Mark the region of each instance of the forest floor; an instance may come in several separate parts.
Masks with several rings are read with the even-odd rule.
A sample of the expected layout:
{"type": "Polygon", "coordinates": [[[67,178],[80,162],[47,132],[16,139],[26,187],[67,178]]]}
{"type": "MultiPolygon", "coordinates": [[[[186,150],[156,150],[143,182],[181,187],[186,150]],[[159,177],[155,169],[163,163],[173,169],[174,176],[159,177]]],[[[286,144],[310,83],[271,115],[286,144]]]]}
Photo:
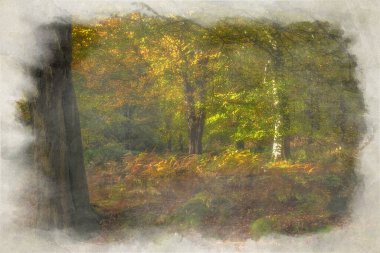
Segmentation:
{"type": "Polygon", "coordinates": [[[299,163],[287,161],[272,163],[268,162],[268,157],[253,154],[248,151],[227,151],[220,154],[186,155],[143,153],[137,155],[127,154],[119,161],[109,161],[100,165],[92,165],[87,169],[91,202],[103,218],[101,224],[104,231],[146,228],[163,228],[177,232],[196,231],[208,236],[225,239],[239,239],[256,238],[271,233],[298,234],[328,231],[347,222],[348,216],[348,204],[354,188],[355,174],[344,166],[339,159],[334,159],[327,165],[308,163],[299,163]]]}

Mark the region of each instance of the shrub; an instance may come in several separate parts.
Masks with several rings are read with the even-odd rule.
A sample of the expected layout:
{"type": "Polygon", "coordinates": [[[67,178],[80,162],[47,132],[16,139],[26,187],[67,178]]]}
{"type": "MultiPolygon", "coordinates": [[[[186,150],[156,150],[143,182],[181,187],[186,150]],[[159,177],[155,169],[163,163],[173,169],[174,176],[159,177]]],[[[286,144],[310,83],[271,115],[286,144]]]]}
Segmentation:
{"type": "Polygon", "coordinates": [[[277,232],[276,223],[274,219],[269,217],[262,217],[264,218],[260,218],[252,222],[250,226],[250,232],[252,237],[256,239],[258,239],[263,236],[273,233],[277,232]]]}
{"type": "Polygon", "coordinates": [[[184,227],[198,227],[202,224],[206,217],[210,213],[209,206],[209,197],[204,193],[198,193],[184,204],[184,205],[177,209],[173,217],[173,221],[178,224],[184,227]]]}

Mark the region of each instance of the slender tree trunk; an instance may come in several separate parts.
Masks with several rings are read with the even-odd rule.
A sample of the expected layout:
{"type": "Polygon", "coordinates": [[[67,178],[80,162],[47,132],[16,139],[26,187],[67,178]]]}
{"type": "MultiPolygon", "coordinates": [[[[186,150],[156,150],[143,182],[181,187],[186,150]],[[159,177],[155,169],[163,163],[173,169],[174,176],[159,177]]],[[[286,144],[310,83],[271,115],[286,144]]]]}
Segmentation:
{"type": "Polygon", "coordinates": [[[318,98],[318,94],[314,91],[315,87],[311,87],[309,88],[308,97],[309,97],[307,101],[306,102],[306,115],[309,121],[310,127],[310,133],[308,137],[308,144],[312,144],[313,142],[313,137],[315,132],[319,130],[320,126],[320,110],[319,105],[317,100],[318,98]]]}
{"type": "Polygon", "coordinates": [[[170,153],[172,150],[172,137],[171,134],[168,138],[167,143],[167,149],[170,153]]]}
{"type": "Polygon", "coordinates": [[[287,94],[283,93],[282,93],[280,97],[280,113],[282,120],[282,124],[283,144],[283,159],[290,159],[291,155],[290,142],[289,129],[290,131],[290,116],[288,110],[288,98],[287,94]]]}
{"type": "Polygon", "coordinates": [[[287,132],[289,130],[290,122],[289,116],[287,112],[284,112],[284,103],[281,103],[281,99],[277,96],[276,88],[273,88],[273,92],[275,99],[274,105],[279,114],[276,115],[276,119],[274,127],[274,132],[272,152],[272,158],[274,161],[281,160],[289,159],[291,154],[290,147],[290,137],[287,132]]]}
{"type": "MultiPolygon", "coordinates": [[[[282,134],[282,127],[283,123],[282,116],[280,112],[280,100],[278,92],[278,86],[276,82],[276,80],[273,76],[273,78],[271,81],[272,89],[273,103],[273,107],[274,105],[276,116],[275,114],[274,131],[273,137],[272,152],[272,160],[276,161],[279,160],[283,159],[284,155],[284,140],[282,134]]],[[[263,82],[266,83],[267,81],[267,75],[269,68],[270,63],[271,65],[271,60],[268,60],[268,61],[265,66],[264,71],[264,78],[263,82]]],[[[276,76],[276,68],[273,68],[275,73],[271,74],[275,76],[276,76]]]]}
{"type": "Polygon", "coordinates": [[[347,110],[343,95],[342,94],[339,98],[339,105],[340,113],[338,117],[337,116],[337,121],[340,131],[340,137],[342,145],[345,145],[346,143],[346,121],[347,110]]]}
{"type": "MultiPolygon", "coordinates": [[[[284,158],[284,147],[282,131],[281,132],[283,125],[282,115],[279,113],[277,113],[274,128],[273,146],[272,149],[272,159],[275,161],[279,160],[284,158]]],[[[272,91],[274,99],[274,107],[278,112],[279,110],[279,103],[280,105],[279,99],[277,86],[275,80],[272,80],[272,91]]]]}
{"type": "Polygon", "coordinates": [[[182,134],[179,134],[178,140],[179,144],[179,148],[180,152],[184,152],[184,140],[182,134]]]}
{"type": "Polygon", "coordinates": [[[185,80],[184,86],[186,103],[187,111],[188,134],[188,140],[189,138],[188,145],[189,145],[188,149],[188,153],[191,154],[196,154],[196,114],[195,107],[194,94],[194,90],[193,88],[187,80],[185,80]]]}
{"type": "Polygon", "coordinates": [[[97,225],[95,215],[90,207],[88,189],[84,167],[83,154],[79,117],[74,90],[72,85],[71,66],[72,49],[71,44],[71,24],[56,23],[42,28],[43,32],[52,38],[50,45],[52,52],[52,58],[44,63],[34,73],[37,82],[38,96],[33,103],[33,124],[35,137],[34,150],[34,165],[37,170],[37,187],[38,207],[36,221],[37,227],[45,229],[62,228],[68,228],[73,227],[82,231],[95,229],[97,225]]]}
{"type": "Polygon", "coordinates": [[[126,120],[125,129],[126,127],[125,136],[125,145],[124,145],[127,150],[133,150],[135,146],[135,144],[133,140],[133,124],[134,106],[127,103],[125,106],[125,114],[126,120]]]}
{"type": "Polygon", "coordinates": [[[202,141],[204,128],[205,120],[205,112],[204,108],[201,108],[199,113],[196,126],[196,154],[202,154],[203,152],[203,145],[202,141]]]}
{"type": "Polygon", "coordinates": [[[279,90],[280,88],[278,83],[281,79],[281,68],[283,64],[282,55],[279,49],[278,50],[276,46],[273,52],[273,71],[272,90],[274,101],[274,107],[277,112],[276,119],[274,127],[274,132],[272,154],[272,158],[274,161],[287,159],[290,158],[290,136],[289,138],[288,133],[290,126],[290,119],[288,111],[287,113],[288,100],[287,96],[284,92],[279,90]]]}
{"type": "MultiPolygon", "coordinates": [[[[165,128],[166,144],[167,151],[170,152],[173,150],[173,120],[171,116],[172,115],[169,115],[165,116],[165,128]]],[[[165,110],[167,110],[167,108],[165,105],[165,110]]]]}
{"type": "MultiPolygon", "coordinates": [[[[202,154],[203,152],[203,145],[202,141],[205,123],[206,117],[206,110],[205,106],[206,102],[206,74],[203,74],[197,78],[196,83],[199,96],[199,105],[197,109],[197,115],[196,136],[196,153],[198,154],[202,154]]],[[[201,69],[202,73],[208,73],[205,69],[206,66],[208,62],[207,58],[199,60],[198,61],[198,65],[201,69]]]]}
{"type": "Polygon", "coordinates": [[[196,126],[196,122],[195,124],[196,119],[195,116],[190,116],[188,120],[188,124],[189,140],[189,146],[188,153],[191,154],[197,154],[197,150],[196,152],[197,147],[197,143],[196,126]]]}

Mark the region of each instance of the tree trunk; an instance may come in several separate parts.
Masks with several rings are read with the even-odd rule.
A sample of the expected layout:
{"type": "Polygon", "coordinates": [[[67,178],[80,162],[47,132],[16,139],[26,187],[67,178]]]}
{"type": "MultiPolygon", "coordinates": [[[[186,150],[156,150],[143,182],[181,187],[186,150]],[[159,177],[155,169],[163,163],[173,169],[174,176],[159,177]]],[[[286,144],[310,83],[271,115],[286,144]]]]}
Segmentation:
{"type": "Polygon", "coordinates": [[[283,144],[283,159],[289,159],[291,158],[291,154],[290,143],[291,138],[289,134],[290,126],[290,117],[287,107],[288,109],[288,98],[286,94],[282,94],[280,97],[280,114],[282,118],[282,124],[283,144]]]}
{"type": "Polygon", "coordinates": [[[337,122],[340,130],[340,137],[341,145],[345,145],[346,143],[346,118],[347,112],[346,105],[344,100],[343,95],[340,95],[339,102],[339,108],[340,113],[337,118],[337,122]]]}
{"type": "Polygon", "coordinates": [[[272,81],[272,90],[274,101],[274,107],[277,112],[276,119],[274,127],[274,132],[272,152],[272,158],[274,161],[281,160],[290,159],[290,136],[289,138],[288,133],[290,126],[290,119],[289,114],[287,111],[288,102],[288,98],[284,91],[281,91],[279,86],[278,81],[282,79],[280,74],[283,63],[282,57],[282,53],[275,47],[273,54],[273,73],[274,77],[272,81]]]}
{"type": "Polygon", "coordinates": [[[308,143],[309,145],[313,143],[314,139],[314,135],[320,128],[320,110],[319,105],[317,100],[319,96],[315,90],[315,87],[311,86],[313,87],[309,87],[308,94],[308,98],[305,103],[306,105],[306,115],[310,125],[310,130],[308,138],[308,143]]]}
{"type": "MultiPolygon", "coordinates": [[[[284,151],[283,147],[284,147],[282,131],[281,130],[283,122],[280,114],[278,114],[277,116],[276,114],[276,119],[274,127],[273,143],[272,150],[272,158],[275,162],[284,158],[284,151]]],[[[276,109],[277,109],[279,101],[277,93],[277,90],[275,86],[275,84],[273,81],[273,85],[274,105],[276,109]]]]}
{"type": "MultiPolygon", "coordinates": [[[[289,129],[290,123],[289,115],[285,111],[285,107],[287,103],[282,102],[287,100],[283,98],[279,98],[279,95],[277,94],[277,90],[274,86],[273,92],[275,99],[274,105],[279,114],[276,115],[276,119],[274,127],[274,132],[272,152],[272,158],[274,161],[283,160],[289,159],[291,154],[290,151],[290,138],[287,133],[289,129]]],[[[275,87],[275,81],[273,81],[274,85],[275,87]]]]}
{"type": "Polygon", "coordinates": [[[49,45],[52,53],[51,59],[41,65],[34,73],[37,83],[38,95],[33,104],[33,124],[35,137],[34,150],[34,165],[37,171],[37,187],[38,207],[36,221],[37,227],[42,229],[65,228],[73,227],[81,231],[97,228],[96,217],[90,206],[89,197],[83,158],[83,153],[79,117],[74,90],[72,85],[71,68],[72,49],[71,40],[71,24],[55,24],[42,27],[43,32],[53,39],[49,45]]]}
{"type": "Polygon", "coordinates": [[[245,142],[242,140],[238,140],[240,141],[236,141],[235,145],[237,150],[244,150],[245,146],[245,142]]]}
{"type": "MultiPolygon", "coordinates": [[[[202,140],[204,127],[205,119],[204,115],[206,114],[202,111],[198,113],[200,114],[193,113],[189,116],[188,121],[189,141],[189,154],[202,154],[203,150],[202,140]]],[[[190,110],[193,111],[195,110],[190,110]]]]}
{"type": "Polygon", "coordinates": [[[184,152],[184,140],[182,134],[179,134],[178,142],[179,144],[179,148],[180,152],[184,152]]]}
{"type": "Polygon", "coordinates": [[[197,83],[197,87],[199,94],[199,99],[200,105],[198,109],[195,102],[195,88],[190,84],[186,78],[184,80],[184,88],[186,101],[187,113],[188,129],[189,145],[189,149],[188,154],[202,154],[203,150],[202,140],[205,122],[205,118],[206,112],[204,107],[205,99],[206,93],[205,95],[205,90],[204,81],[202,80],[197,83]]]}
{"type": "Polygon", "coordinates": [[[167,148],[168,152],[171,152],[172,150],[172,138],[171,134],[168,138],[167,143],[167,148]]]}
{"type": "Polygon", "coordinates": [[[134,121],[135,107],[132,105],[127,103],[124,107],[126,120],[125,127],[125,144],[124,146],[127,150],[131,150],[135,149],[135,145],[133,133],[134,121]]]}
{"type": "Polygon", "coordinates": [[[202,154],[203,152],[203,145],[202,141],[204,128],[205,122],[205,112],[204,108],[201,108],[199,113],[196,128],[196,154],[202,154]]]}

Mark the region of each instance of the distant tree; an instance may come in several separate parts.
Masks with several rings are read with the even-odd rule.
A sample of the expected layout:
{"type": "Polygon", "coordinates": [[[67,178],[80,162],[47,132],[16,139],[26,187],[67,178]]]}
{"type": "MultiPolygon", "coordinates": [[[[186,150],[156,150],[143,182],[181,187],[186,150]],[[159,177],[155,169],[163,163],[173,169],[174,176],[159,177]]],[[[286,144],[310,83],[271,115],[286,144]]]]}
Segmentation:
{"type": "Polygon", "coordinates": [[[109,158],[108,154],[114,152],[118,158],[127,150],[181,151],[187,143],[189,154],[202,153],[204,149],[222,150],[234,145],[238,149],[250,149],[255,152],[265,152],[275,160],[297,158],[303,151],[313,157],[317,148],[326,144],[330,150],[349,142],[356,143],[360,135],[360,120],[357,116],[364,109],[355,75],[355,59],[348,52],[349,41],[344,38],[341,30],[328,23],[316,22],[298,22],[285,25],[266,20],[255,20],[238,17],[225,19],[207,27],[181,17],[164,17],[157,14],[151,15],[132,13],[122,17],[112,17],[90,27],[75,26],[73,34],[75,46],[73,68],[76,88],[81,97],[79,107],[83,124],[82,133],[89,161],[99,153],[109,158]]]}
{"type": "Polygon", "coordinates": [[[189,154],[201,154],[203,150],[202,140],[204,131],[206,116],[207,90],[213,74],[218,67],[216,63],[220,55],[219,52],[215,51],[208,43],[204,29],[192,22],[181,18],[177,18],[170,21],[166,32],[161,34],[154,40],[148,41],[143,47],[144,57],[150,64],[153,74],[157,77],[156,81],[157,85],[165,90],[166,94],[176,91],[179,97],[183,97],[183,107],[186,113],[188,137],[189,154]]]}

